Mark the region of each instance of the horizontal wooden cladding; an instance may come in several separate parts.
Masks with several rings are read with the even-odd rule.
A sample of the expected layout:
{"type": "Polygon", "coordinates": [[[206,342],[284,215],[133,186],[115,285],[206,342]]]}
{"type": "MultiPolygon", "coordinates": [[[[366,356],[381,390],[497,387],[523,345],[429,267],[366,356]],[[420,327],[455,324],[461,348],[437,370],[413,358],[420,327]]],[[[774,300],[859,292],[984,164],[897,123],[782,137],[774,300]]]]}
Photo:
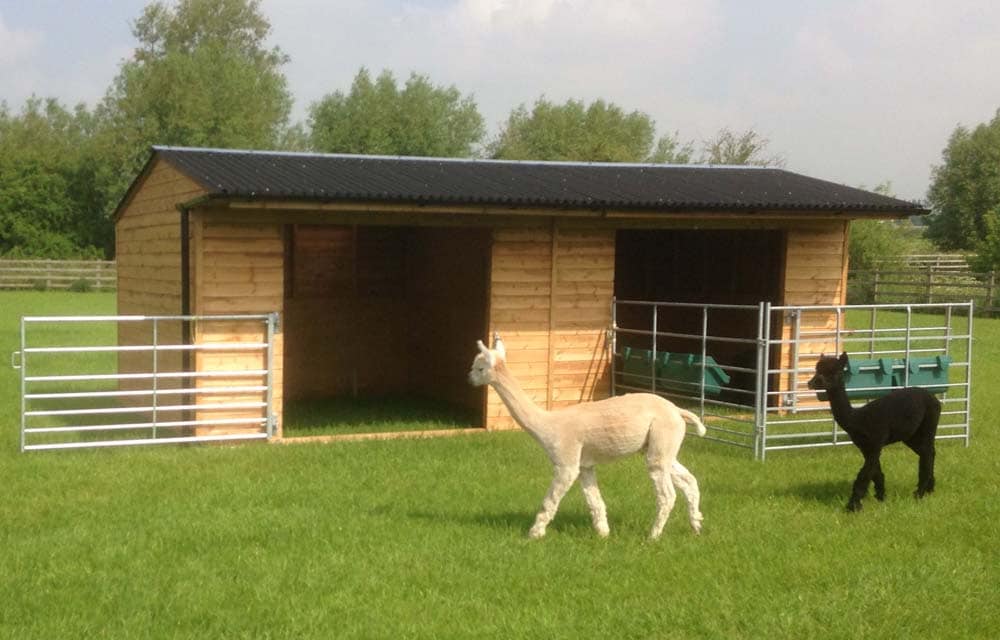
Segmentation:
{"type": "Polygon", "coordinates": [[[795,277],[793,278],[786,278],[785,288],[786,292],[796,293],[799,292],[811,293],[822,292],[840,292],[841,279],[835,277],[795,277]]]}
{"type": "MultiPolygon", "coordinates": [[[[847,225],[842,222],[829,222],[824,225],[789,230],[787,244],[784,301],[785,305],[838,305],[844,302],[846,270],[846,241],[847,225]]],[[[836,350],[836,343],[819,334],[802,342],[796,347],[786,343],[782,345],[778,360],[780,368],[807,368],[813,364],[817,355],[825,352],[830,353],[836,350]],[[793,351],[799,355],[799,362],[793,362],[793,351]]],[[[800,319],[800,336],[815,332],[826,332],[836,328],[836,313],[831,311],[805,312],[800,319]]],[[[784,373],[779,376],[778,384],[780,391],[801,390],[812,375],[809,370],[798,374],[784,373]]],[[[794,328],[790,321],[785,320],[780,333],[785,340],[791,339],[794,328]]],[[[807,399],[800,399],[798,404],[805,404],[807,399]]]]}
{"type": "Polygon", "coordinates": [[[193,257],[196,274],[194,288],[196,299],[196,313],[204,314],[219,313],[264,313],[282,310],[284,295],[284,242],[282,228],[277,225],[243,225],[217,224],[200,217],[201,227],[195,231],[197,253],[193,257]]]}
{"type": "MultiPolygon", "coordinates": [[[[177,280],[171,279],[163,280],[159,280],[149,277],[143,277],[139,274],[136,274],[137,277],[129,277],[119,278],[118,283],[119,291],[142,291],[148,294],[172,296],[179,298],[181,291],[181,283],[177,280]]],[[[133,294],[126,294],[127,297],[133,294]]]]}
{"type": "Polygon", "coordinates": [[[149,211],[165,211],[170,210],[177,214],[176,205],[204,194],[205,190],[194,181],[169,164],[157,159],[131,194],[123,209],[119,213],[119,221],[137,215],[141,215],[149,211]]]}
{"type": "MultiPolygon", "coordinates": [[[[546,227],[502,229],[495,230],[491,282],[491,327],[504,335],[510,370],[541,406],[551,407],[555,401],[583,401],[606,395],[602,385],[607,367],[604,333],[610,322],[610,300],[614,291],[614,231],[564,225],[557,223],[546,227]]],[[[501,428],[507,423],[505,407],[493,405],[499,398],[490,395],[488,409],[488,427],[501,428]]]]}
{"type": "Polygon", "coordinates": [[[499,283],[550,283],[551,277],[551,267],[538,265],[532,268],[516,267],[508,267],[502,263],[498,264],[495,262],[492,270],[491,277],[492,282],[499,283]]]}
{"type": "Polygon", "coordinates": [[[202,194],[204,189],[166,163],[158,160],[142,179],[119,215],[116,225],[116,255],[118,263],[118,312],[124,314],[176,314],[181,312],[181,261],[180,214],[175,204],[202,194]]]}

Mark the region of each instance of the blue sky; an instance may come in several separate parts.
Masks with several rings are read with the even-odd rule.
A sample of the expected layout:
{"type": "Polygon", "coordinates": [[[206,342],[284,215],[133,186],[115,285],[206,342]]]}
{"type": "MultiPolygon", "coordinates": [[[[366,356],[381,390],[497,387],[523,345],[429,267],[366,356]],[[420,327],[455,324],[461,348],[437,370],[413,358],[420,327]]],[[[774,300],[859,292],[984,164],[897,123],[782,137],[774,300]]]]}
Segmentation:
{"type": "MultiPolygon", "coordinates": [[[[770,140],[770,151],[784,155],[788,169],[846,184],[871,186],[888,179],[899,196],[915,200],[925,197],[931,171],[956,124],[974,125],[989,120],[1000,106],[1000,2],[897,0],[784,1],[666,0],[395,0],[262,0],[262,10],[274,26],[271,41],[292,57],[284,70],[296,100],[294,118],[305,119],[309,104],[335,89],[346,89],[362,64],[375,72],[389,68],[402,80],[413,70],[474,95],[492,133],[513,107],[544,95],[554,101],[603,98],[652,115],[660,129],[697,142],[709,138],[723,125],[738,130],[752,127],[770,140]]],[[[147,3],[143,0],[95,0],[84,2],[45,0],[0,0],[0,99],[16,110],[29,95],[54,96],[68,104],[98,101],[134,45],[129,26],[147,3]]]]}

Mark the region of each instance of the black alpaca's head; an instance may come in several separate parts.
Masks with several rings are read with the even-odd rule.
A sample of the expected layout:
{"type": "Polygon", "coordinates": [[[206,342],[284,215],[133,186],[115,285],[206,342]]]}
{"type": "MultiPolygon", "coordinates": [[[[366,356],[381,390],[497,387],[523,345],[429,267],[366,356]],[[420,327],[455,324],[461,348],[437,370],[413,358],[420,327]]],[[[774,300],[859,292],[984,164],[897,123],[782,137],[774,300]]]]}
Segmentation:
{"type": "Polygon", "coordinates": [[[807,383],[810,390],[824,390],[833,388],[839,386],[843,386],[843,373],[847,368],[849,363],[848,354],[845,352],[838,357],[821,355],[816,364],[815,376],[807,383]]]}

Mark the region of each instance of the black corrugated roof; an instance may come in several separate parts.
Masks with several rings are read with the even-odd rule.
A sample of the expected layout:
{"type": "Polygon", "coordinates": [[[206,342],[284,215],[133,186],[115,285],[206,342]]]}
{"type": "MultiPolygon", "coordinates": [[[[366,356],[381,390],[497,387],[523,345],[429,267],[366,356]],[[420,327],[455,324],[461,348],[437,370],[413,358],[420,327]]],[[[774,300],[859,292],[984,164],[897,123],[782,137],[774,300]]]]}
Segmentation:
{"type": "Polygon", "coordinates": [[[769,210],[796,211],[829,211],[840,210],[910,214],[927,212],[921,205],[774,168],[719,166],[508,161],[269,152],[170,147],[154,147],[154,152],[207,189],[210,196],[258,199],[296,199],[322,201],[370,201],[449,205],[485,205],[599,209],[632,209],[669,211],[704,210],[740,211],[769,210]]]}

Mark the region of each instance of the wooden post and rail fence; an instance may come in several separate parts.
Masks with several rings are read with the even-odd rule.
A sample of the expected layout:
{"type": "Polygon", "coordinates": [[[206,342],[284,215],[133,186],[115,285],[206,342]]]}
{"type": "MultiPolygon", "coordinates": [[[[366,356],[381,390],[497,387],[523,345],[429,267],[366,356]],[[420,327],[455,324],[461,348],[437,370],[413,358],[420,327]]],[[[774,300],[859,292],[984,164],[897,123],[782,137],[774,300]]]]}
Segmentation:
{"type": "Polygon", "coordinates": [[[974,300],[976,310],[983,313],[1000,314],[1000,294],[997,271],[975,272],[969,266],[965,255],[917,255],[906,256],[897,261],[887,261],[867,270],[853,270],[849,272],[848,295],[850,303],[871,304],[958,302],[974,300]]]}
{"type": "Polygon", "coordinates": [[[69,290],[115,290],[117,282],[117,270],[115,261],[86,260],[53,260],[41,259],[9,260],[0,260],[0,289],[69,290]]]}

